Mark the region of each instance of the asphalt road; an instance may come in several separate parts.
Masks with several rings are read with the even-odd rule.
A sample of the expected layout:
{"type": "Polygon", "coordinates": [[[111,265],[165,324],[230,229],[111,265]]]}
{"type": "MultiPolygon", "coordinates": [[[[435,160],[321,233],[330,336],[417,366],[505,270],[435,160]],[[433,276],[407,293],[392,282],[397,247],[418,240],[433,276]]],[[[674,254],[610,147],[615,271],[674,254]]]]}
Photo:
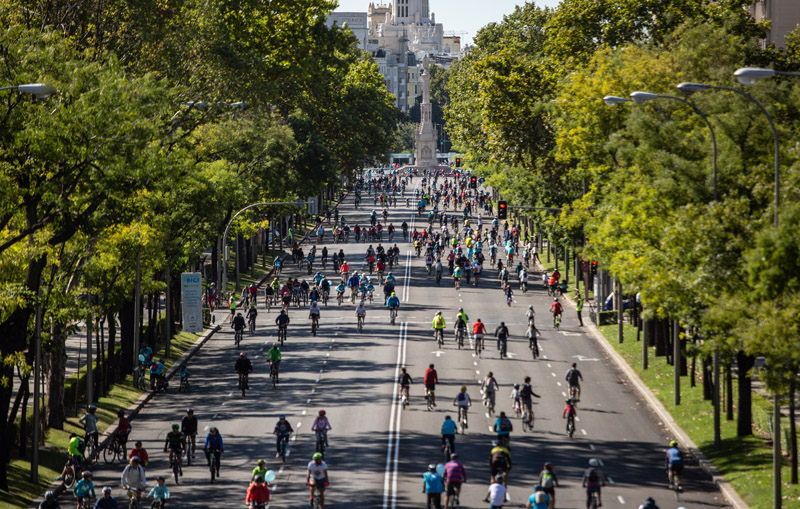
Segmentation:
{"type": "MultiPolygon", "coordinates": [[[[513,305],[509,308],[491,269],[478,288],[465,285],[457,292],[448,277],[438,287],[408,243],[398,242],[401,252],[397,289],[402,302],[397,324],[392,326],[380,300],[369,306],[364,334],[357,334],[353,304],[337,306],[334,298],[322,310],[321,327],[316,337],[311,336],[307,310],[293,308],[278,388],[272,388],[265,358],[266,348],[275,341],[275,312],[259,312],[256,332],[235,349],[232,329],[224,326],[190,363],[192,393],[178,395],[174,381],[167,395],[158,395],[135,419],[130,443],[141,439],[151,456],[147,485],[153,485],[156,475],[172,475],[162,445],[171,423],[179,422],[187,407],[193,407],[202,431],[215,424],[226,442],[220,478],[212,485],[200,451],[178,485],[166,477],[176,507],[198,508],[241,505],[255,461],[262,457],[275,472],[271,508],[302,508],[309,502],[304,470],[314,450],[313,417],[325,408],[333,426],[326,455],[331,483],[326,500],[328,508],[392,508],[425,507],[421,476],[429,463],[441,463],[440,428],[445,415],[456,416],[451,402],[463,384],[473,399],[468,433],[457,436],[456,446],[469,478],[462,491],[461,507],[489,507],[483,500],[489,483],[489,452],[495,434],[481,401],[478,382],[491,370],[501,386],[496,410],[511,413],[510,387],[531,375],[534,391],[541,395],[534,406],[536,430],[523,434],[519,419],[514,419],[508,508],[524,506],[545,460],[554,463],[560,484],[557,492],[557,508],[584,508],[585,495],[579,481],[590,457],[599,458],[610,483],[603,490],[604,507],[637,507],[649,495],[662,507],[722,507],[724,499],[695,463],[686,465],[686,489],[679,502],[667,487],[663,456],[670,435],[589,335],[579,326],[573,310],[567,307],[560,332],[552,329],[549,300],[534,272],[527,295],[517,291],[513,305]],[[456,347],[451,330],[458,307],[463,307],[472,322],[479,317],[492,332],[502,319],[510,329],[509,359],[500,360],[494,341],[487,337],[487,349],[481,358],[456,347]],[[566,391],[565,372],[574,361],[585,377],[574,439],[567,437],[561,415],[566,391]],[[286,413],[295,431],[286,463],[275,458],[274,426],[280,413],[286,413]],[[256,367],[245,399],[238,393],[233,365],[240,350],[246,352],[256,367]],[[435,363],[440,380],[435,411],[426,411],[421,376],[429,363],[435,363]],[[525,335],[527,305],[535,306],[543,356],[533,361],[525,335]],[[400,367],[405,365],[414,380],[410,406],[402,411],[397,404],[395,380],[400,367]],[[437,310],[443,311],[448,325],[447,342],[441,351],[432,339],[431,320],[437,310]]],[[[120,465],[95,469],[96,486],[112,485],[121,502],[126,498],[119,487],[120,465]]],[[[351,195],[340,209],[351,225],[368,223],[371,198],[355,211],[351,195]]],[[[352,270],[361,268],[367,244],[342,244],[352,270]]],[[[405,221],[420,219],[400,199],[388,218],[397,227],[405,221]]],[[[283,275],[303,276],[287,263],[283,275]]],[[[217,311],[216,320],[224,320],[226,313],[217,311]]],[[[330,263],[325,273],[332,277],[330,263]]]]}

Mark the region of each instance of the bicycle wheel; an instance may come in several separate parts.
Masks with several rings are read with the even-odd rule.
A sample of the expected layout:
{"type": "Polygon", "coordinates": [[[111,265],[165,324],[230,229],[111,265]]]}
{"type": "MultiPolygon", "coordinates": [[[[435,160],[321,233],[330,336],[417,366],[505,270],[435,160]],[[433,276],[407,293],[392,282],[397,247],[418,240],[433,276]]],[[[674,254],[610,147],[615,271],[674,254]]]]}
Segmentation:
{"type": "Polygon", "coordinates": [[[216,471],[214,467],[214,461],[212,461],[210,467],[210,473],[211,483],[213,483],[215,479],[216,475],[216,471]]]}
{"type": "Polygon", "coordinates": [[[116,438],[113,438],[106,447],[103,451],[103,458],[105,463],[109,464],[113,463],[116,459],[118,455],[117,446],[117,442],[116,438]]]}
{"type": "Polygon", "coordinates": [[[75,483],[76,477],[76,470],[74,465],[70,465],[67,469],[63,482],[66,488],[71,489],[75,483]]]}
{"type": "MultiPolygon", "coordinates": [[[[175,481],[176,484],[180,483],[179,482],[179,470],[178,461],[174,459],[173,461],[172,468],[175,481]]],[[[180,454],[177,452],[173,453],[176,454],[180,454]]]]}

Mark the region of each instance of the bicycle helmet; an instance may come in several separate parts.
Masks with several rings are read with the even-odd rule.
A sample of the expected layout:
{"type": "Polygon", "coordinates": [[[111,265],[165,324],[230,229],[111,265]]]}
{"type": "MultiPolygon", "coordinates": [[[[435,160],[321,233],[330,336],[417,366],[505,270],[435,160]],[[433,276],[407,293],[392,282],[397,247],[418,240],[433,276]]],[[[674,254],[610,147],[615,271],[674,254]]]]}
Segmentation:
{"type": "Polygon", "coordinates": [[[516,383],[512,386],[516,389],[518,389],[520,386],[520,384],[516,383]]]}
{"type": "Polygon", "coordinates": [[[326,414],[325,410],[319,410],[319,414],[320,416],[324,416],[326,414]]]}
{"type": "Polygon", "coordinates": [[[141,461],[139,460],[141,459],[137,456],[132,456],[130,459],[131,464],[132,463],[141,461]]]}
{"type": "Polygon", "coordinates": [[[194,409],[190,408],[186,410],[187,414],[193,414],[193,410],[194,409]]]}
{"type": "Polygon", "coordinates": [[[502,473],[498,473],[495,477],[495,482],[498,483],[502,483],[504,480],[504,476],[502,473]]]}
{"type": "Polygon", "coordinates": [[[90,479],[93,475],[91,471],[85,471],[83,472],[82,473],[82,477],[90,477],[90,479]]]}
{"type": "Polygon", "coordinates": [[[265,465],[266,463],[264,459],[259,459],[261,460],[258,460],[257,464],[260,465],[265,465]]]}
{"type": "Polygon", "coordinates": [[[279,416],[279,420],[285,420],[286,417],[285,414],[280,414],[279,416]]]}
{"type": "Polygon", "coordinates": [[[531,305],[529,305],[529,309],[533,309],[533,306],[531,305]]]}
{"type": "Polygon", "coordinates": [[[463,312],[463,308],[459,308],[459,313],[462,313],[463,312]]]}
{"type": "Polygon", "coordinates": [[[313,460],[322,459],[322,454],[318,452],[316,453],[314,453],[312,457],[313,460]]]}
{"type": "Polygon", "coordinates": [[[543,491],[543,489],[541,485],[537,485],[535,486],[534,487],[534,492],[541,491],[543,491]]]}
{"type": "Polygon", "coordinates": [[[599,461],[597,459],[593,458],[589,460],[589,465],[593,467],[597,467],[599,465],[599,461]]]}
{"type": "Polygon", "coordinates": [[[557,302],[558,301],[558,297],[555,297],[554,300],[554,302],[557,302]]]}
{"type": "Polygon", "coordinates": [[[458,458],[458,454],[454,453],[453,454],[452,453],[450,457],[451,459],[452,460],[453,460],[457,458],[458,458]]]}
{"type": "Polygon", "coordinates": [[[256,483],[262,483],[263,481],[263,477],[261,475],[257,475],[254,480],[255,480],[256,483]]]}
{"type": "Polygon", "coordinates": [[[102,492],[105,494],[105,493],[109,493],[109,495],[112,491],[112,488],[107,486],[103,488],[102,492]]]}
{"type": "Polygon", "coordinates": [[[157,481],[165,481],[165,478],[162,476],[158,476],[157,481]]]}
{"type": "Polygon", "coordinates": [[[242,315],[242,313],[241,312],[237,312],[237,316],[241,317],[242,315]]]}
{"type": "Polygon", "coordinates": [[[396,297],[396,292],[392,292],[391,295],[392,297],[396,297]]]}
{"type": "Polygon", "coordinates": [[[218,431],[218,428],[215,426],[211,426],[209,429],[210,432],[213,432],[218,431]]]}
{"type": "Polygon", "coordinates": [[[135,445],[136,447],[140,447],[142,446],[142,442],[140,441],[136,441],[135,445]]]}
{"type": "Polygon", "coordinates": [[[94,411],[98,408],[94,405],[89,405],[88,408],[89,411],[94,411]]]}
{"type": "Polygon", "coordinates": [[[669,443],[670,447],[676,447],[678,446],[678,442],[674,440],[673,440],[669,443]]]}
{"type": "Polygon", "coordinates": [[[47,491],[45,494],[45,499],[48,500],[49,500],[55,497],[55,495],[53,491],[47,491]]]}
{"type": "Polygon", "coordinates": [[[123,418],[124,416],[124,410],[120,409],[119,411],[118,409],[117,415],[118,417],[123,418]]]}
{"type": "Polygon", "coordinates": [[[549,462],[545,462],[543,466],[544,469],[549,469],[553,467],[552,463],[549,462]]]}
{"type": "Polygon", "coordinates": [[[246,356],[245,352],[240,352],[240,357],[246,357],[246,356]]]}
{"type": "Polygon", "coordinates": [[[279,348],[278,343],[273,343],[272,347],[274,348],[278,348],[278,346],[279,348]]]}
{"type": "Polygon", "coordinates": [[[176,423],[175,423],[171,426],[173,430],[178,430],[180,429],[180,425],[176,423]]]}
{"type": "Polygon", "coordinates": [[[434,471],[436,470],[436,465],[432,464],[429,464],[428,466],[428,470],[433,472],[434,471]]]}

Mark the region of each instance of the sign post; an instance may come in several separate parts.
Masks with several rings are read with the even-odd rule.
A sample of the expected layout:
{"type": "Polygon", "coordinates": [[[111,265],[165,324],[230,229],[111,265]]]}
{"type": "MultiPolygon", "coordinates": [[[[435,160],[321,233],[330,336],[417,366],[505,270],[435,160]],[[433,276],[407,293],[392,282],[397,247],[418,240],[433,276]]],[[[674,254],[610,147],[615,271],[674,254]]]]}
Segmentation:
{"type": "Polygon", "coordinates": [[[202,280],[201,273],[195,272],[181,274],[181,292],[182,312],[183,330],[186,332],[197,333],[201,333],[203,329],[202,296],[202,280]]]}

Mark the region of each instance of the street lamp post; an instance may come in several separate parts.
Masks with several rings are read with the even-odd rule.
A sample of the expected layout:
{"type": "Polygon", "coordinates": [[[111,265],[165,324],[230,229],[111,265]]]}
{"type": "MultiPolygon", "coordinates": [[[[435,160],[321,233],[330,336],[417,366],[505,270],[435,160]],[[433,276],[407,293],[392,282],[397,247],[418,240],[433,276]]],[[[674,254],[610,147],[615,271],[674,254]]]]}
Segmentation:
{"type": "MultiPolygon", "coordinates": [[[[683,82],[677,86],[680,91],[688,95],[700,91],[713,89],[733,92],[746,98],[757,105],[769,122],[772,131],[774,144],[774,226],[777,230],[779,222],[780,190],[779,167],[780,169],[779,138],[773,119],[764,106],[751,95],[741,90],[730,87],[687,82],[683,82]]],[[[776,392],[774,396],[773,411],[773,507],[778,508],[782,507],[780,425],[780,417],[779,396],[776,392]]],[[[776,71],[768,69],[752,68],[740,68],[733,74],[741,84],[751,85],[759,80],[777,75],[800,76],[800,74],[776,71]]]]}
{"type": "MultiPolygon", "coordinates": [[[[41,291],[40,287],[37,293],[35,327],[35,351],[34,374],[34,395],[33,424],[33,431],[32,456],[30,474],[30,482],[38,483],[39,450],[40,432],[40,400],[41,356],[41,323],[42,319],[41,298],[41,291]]],[[[45,99],[56,93],[55,89],[47,85],[40,83],[33,83],[0,87],[0,91],[12,90],[33,95],[35,97],[41,99],[45,99]]]]}
{"type": "MultiPolygon", "coordinates": [[[[714,129],[707,117],[707,115],[692,102],[677,96],[658,94],[640,91],[637,91],[630,94],[633,101],[637,103],[642,103],[656,99],[670,99],[679,101],[691,107],[705,122],[710,132],[712,144],[713,188],[713,197],[715,202],[718,198],[717,179],[717,147],[714,129]]],[[[718,350],[715,348],[713,356],[713,388],[714,420],[714,445],[715,449],[719,449],[721,442],[720,401],[719,379],[720,359],[718,350]]],[[[677,364],[675,366],[676,376],[679,376],[679,368],[677,364]]]]}

